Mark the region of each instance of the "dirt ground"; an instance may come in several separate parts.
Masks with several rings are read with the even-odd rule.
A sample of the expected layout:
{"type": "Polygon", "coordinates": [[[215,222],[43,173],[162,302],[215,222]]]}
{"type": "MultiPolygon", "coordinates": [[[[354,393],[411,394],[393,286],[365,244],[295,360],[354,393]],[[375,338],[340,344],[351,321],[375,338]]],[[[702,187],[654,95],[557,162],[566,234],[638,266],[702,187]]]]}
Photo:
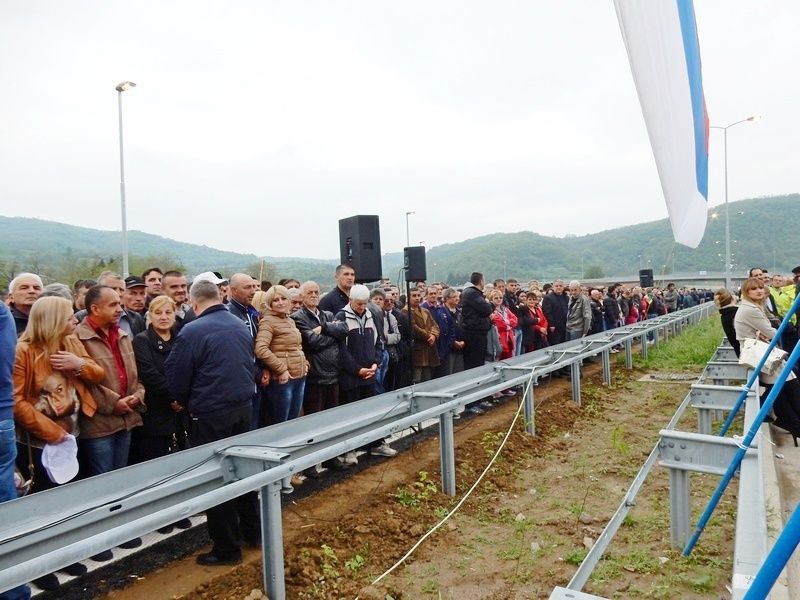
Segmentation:
{"type": "MultiPolygon", "coordinates": [[[[537,437],[526,436],[520,416],[502,453],[473,495],[442,528],[422,544],[407,562],[374,587],[371,582],[392,565],[458,501],[485,468],[508,429],[519,404],[514,397],[483,416],[456,421],[457,498],[451,498],[439,492],[439,445],[436,436],[422,436],[397,457],[380,461],[305,498],[289,499],[284,505],[285,572],[288,598],[355,598],[375,600],[441,598],[466,599],[510,599],[547,598],[555,585],[565,585],[623,498],[630,483],[688,389],[690,382],[640,382],[645,371],[614,368],[614,383],[608,387],[601,385],[597,365],[589,365],[583,385],[583,408],[572,403],[568,380],[545,382],[535,389],[537,437]]],[[[736,504],[734,489],[727,493],[693,555],[687,559],[670,547],[667,472],[655,467],[637,498],[637,503],[583,591],[611,598],[728,598],[736,504]]],[[[190,555],[105,596],[117,600],[152,598],[196,600],[262,598],[260,552],[252,549],[241,566],[215,569],[197,566],[190,555]]],[[[710,495],[717,478],[692,475],[694,514],[698,514],[710,495]]],[[[695,431],[694,414],[690,414],[681,428],[695,431]]]]}

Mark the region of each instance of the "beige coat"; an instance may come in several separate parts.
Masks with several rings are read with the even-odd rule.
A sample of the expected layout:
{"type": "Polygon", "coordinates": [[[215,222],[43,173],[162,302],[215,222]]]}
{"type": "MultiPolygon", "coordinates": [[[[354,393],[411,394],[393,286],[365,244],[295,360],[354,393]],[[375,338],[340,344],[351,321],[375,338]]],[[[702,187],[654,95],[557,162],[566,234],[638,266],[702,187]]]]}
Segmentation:
{"type": "Polygon", "coordinates": [[[440,334],[439,328],[430,311],[422,307],[411,310],[411,319],[414,339],[413,354],[413,366],[418,368],[429,367],[436,367],[440,365],[436,343],[430,346],[426,343],[428,338],[432,333],[438,341],[440,334]]]}
{"type": "Polygon", "coordinates": [[[290,377],[296,379],[304,377],[308,371],[308,366],[302,348],[302,336],[293,319],[286,315],[279,314],[269,309],[259,321],[259,328],[255,342],[255,354],[266,366],[273,376],[279,376],[288,370],[290,377]]]}
{"type": "Polygon", "coordinates": [[[90,390],[98,408],[97,412],[91,417],[81,414],[80,429],[82,438],[96,438],[108,436],[123,430],[130,430],[143,424],[140,413],[146,410],[144,403],[145,389],[139,381],[137,367],[130,337],[121,329],[119,333],[119,344],[128,380],[128,390],[120,390],[115,361],[111,350],[85,320],[75,329],[75,334],[85,347],[87,352],[104,370],[104,376],[101,382],[90,386],[90,390]],[[133,412],[123,415],[111,414],[119,398],[134,394],[141,401],[133,412]]]}

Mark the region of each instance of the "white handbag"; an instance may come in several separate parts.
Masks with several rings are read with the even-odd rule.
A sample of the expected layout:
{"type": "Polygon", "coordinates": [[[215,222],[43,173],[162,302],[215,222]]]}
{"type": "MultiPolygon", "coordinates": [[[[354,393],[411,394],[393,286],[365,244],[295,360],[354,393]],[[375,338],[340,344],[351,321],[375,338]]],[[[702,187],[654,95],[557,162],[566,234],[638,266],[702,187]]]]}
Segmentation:
{"type": "MultiPolygon", "coordinates": [[[[748,338],[741,344],[740,351],[739,364],[755,369],[768,349],[768,344],[760,340],[753,338],[748,338]]],[[[776,346],[770,353],[761,369],[761,373],[770,376],[777,374],[782,367],[784,362],[789,354],[776,346]]]]}

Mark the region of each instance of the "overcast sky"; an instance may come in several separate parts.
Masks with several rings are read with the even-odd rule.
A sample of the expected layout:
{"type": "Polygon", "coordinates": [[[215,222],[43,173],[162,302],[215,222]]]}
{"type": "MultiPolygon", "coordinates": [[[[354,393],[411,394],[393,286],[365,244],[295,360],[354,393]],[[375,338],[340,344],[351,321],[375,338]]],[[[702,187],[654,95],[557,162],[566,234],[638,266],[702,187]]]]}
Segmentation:
{"type": "MultiPolygon", "coordinates": [[[[128,227],[189,242],[259,255],[331,258],[338,256],[338,219],[357,214],[380,215],[383,252],[399,251],[406,242],[405,212],[410,210],[411,243],[429,247],[494,232],[531,230],[546,235],[584,234],[668,216],[613,6],[612,0],[508,1],[309,1],[156,2],[0,1],[0,215],[39,218],[103,229],[120,229],[119,148],[116,83],[129,79],[138,85],[123,96],[128,227]]],[[[695,0],[707,106],[712,124],[725,125],[757,113],[763,119],[728,130],[730,200],[800,191],[800,82],[800,4],[796,1],[695,0]]],[[[724,202],[721,132],[711,132],[710,205],[724,202]]]]}

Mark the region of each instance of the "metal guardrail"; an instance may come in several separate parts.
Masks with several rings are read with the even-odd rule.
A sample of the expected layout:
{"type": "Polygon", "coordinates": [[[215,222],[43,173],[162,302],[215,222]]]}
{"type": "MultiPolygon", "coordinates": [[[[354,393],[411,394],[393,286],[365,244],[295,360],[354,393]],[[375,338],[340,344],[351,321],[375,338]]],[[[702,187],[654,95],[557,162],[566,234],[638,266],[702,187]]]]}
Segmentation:
{"type": "MultiPolygon", "coordinates": [[[[711,435],[712,418],[718,418],[721,411],[730,411],[738,406],[738,399],[743,392],[746,396],[744,430],[750,429],[760,410],[760,389],[747,390],[746,385],[731,385],[732,381],[747,381],[751,373],[739,364],[731,348],[724,342],[717,350],[678,408],[631,485],[622,503],[566,587],[556,587],[549,600],[573,599],[577,600],[602,599],[581,591],[628,513],[635,505],[635,497],[653,466],[657,464],[669,470],[670,518],[671,542],[673,547],[682,548],[691,537],[690,507],[690,473],[695,472],[724,476],[736,454],[742,451],[742,440],[711,435]],[[690,406],[698,411],[698,433],[678,431],[675,427],[690,406]]],[[[739,491],[731,591],[734,600],[743,598],[766,556],[768,547],[767,514],[773,509],[765,492],[765,473],[771,467],[771,438],[768,425],[763,424],[759,431],[759,441],[750,445],[746,451],[739,470],[739,491]]]]}
{"type": "MultiPolygon", "coordinates": [[[[611,382],[611,347],[624,345],[626,368],[632,368],[632,342],[640,339],[642,355],[648,354],[647,334],[654,335],[654,344],[709,315],[716,307],[705,304],[513,358],[261,429],[0,504],[0,590],[6,590],[191,515],[254,490],[260,491],[263,545],[264,589],[273,600],[285,599],[280,490],[281,479],[428,419],[439,418],[442,468],[442,489],[446,494],[455,495],[453,416],[462,406],[504,389],[534,380],[568,365],[572,370],[572,399],[580,405],[580,361],[599,354],[602,358],[604,382],[611,382]]],[[[535,435],[533,386],[528,386],[524,401],[526,430],[535,435]]]]}

